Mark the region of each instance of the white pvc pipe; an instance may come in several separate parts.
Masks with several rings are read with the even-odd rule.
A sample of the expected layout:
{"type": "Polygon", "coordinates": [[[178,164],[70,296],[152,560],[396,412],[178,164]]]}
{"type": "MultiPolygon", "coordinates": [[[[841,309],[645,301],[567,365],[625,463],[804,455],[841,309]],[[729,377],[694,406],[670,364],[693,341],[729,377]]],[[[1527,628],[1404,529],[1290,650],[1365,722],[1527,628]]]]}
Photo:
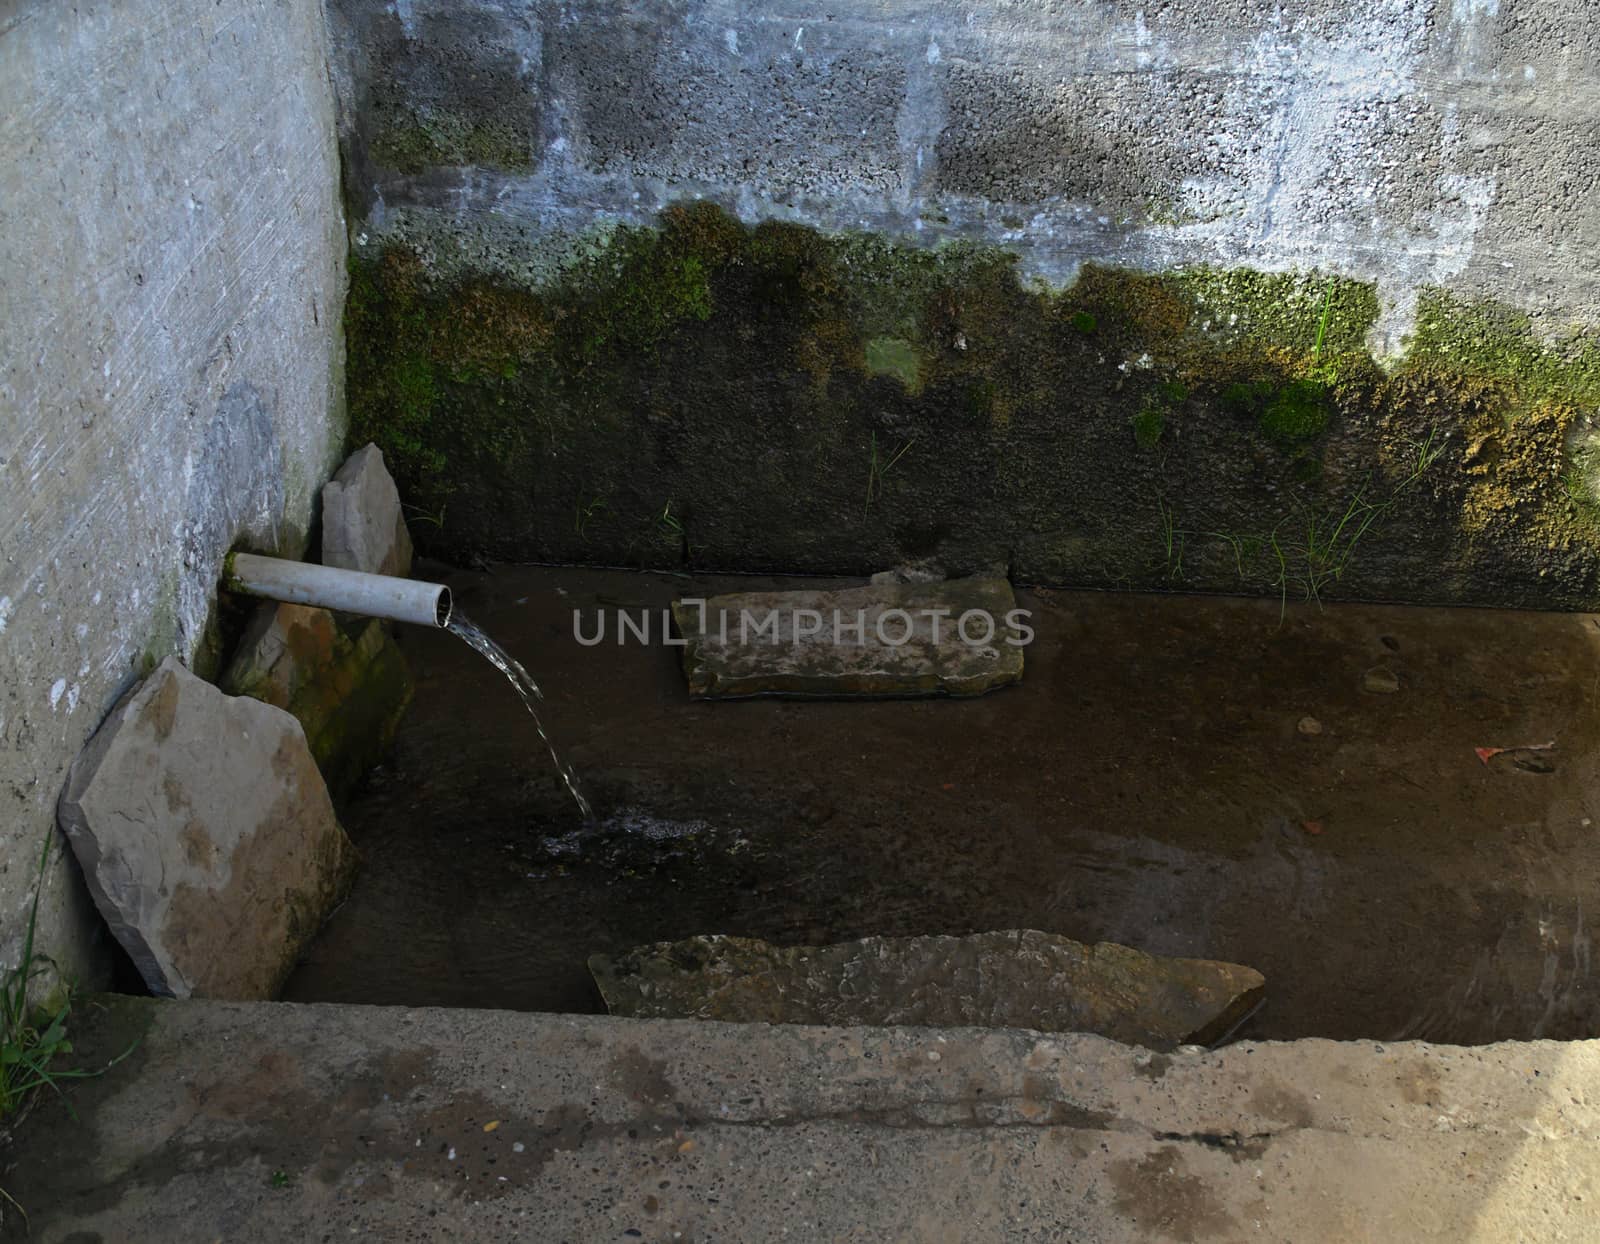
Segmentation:
{"type": "Polygon", "coordinates": [[[430,627],[446,627],[453,607],[449,589],[442,585],[236,552],[226,560],[223,585],[233,591],[298,604],[430,627]]]}

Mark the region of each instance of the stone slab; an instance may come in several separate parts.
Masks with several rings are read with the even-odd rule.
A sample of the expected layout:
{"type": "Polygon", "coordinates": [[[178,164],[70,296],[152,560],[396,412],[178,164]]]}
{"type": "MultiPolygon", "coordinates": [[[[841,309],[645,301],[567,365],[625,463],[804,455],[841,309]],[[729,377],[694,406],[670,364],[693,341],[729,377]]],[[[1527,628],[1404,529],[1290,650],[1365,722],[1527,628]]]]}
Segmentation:
{"type": "Polygon", "coordinates": [[[874,937],[828,946],[779,947],[757,939],[711,935],[641,947],[614,958],[595,954],[588,963],[610,1013],[637,1018],[676,1018],[765,1023],[1013,1027],[1055,1032],[1089,1032],[1159,1050],[1213,1042],[1231,1031],[1262,1002],[1266,983],[1260,973],[1241,965],[1207,960],[1160,957],[1111,943],[1086,944],[1036,930],[1010,930],[958,936],[874,937]]]}
{"type": "Polygon", "coordinates": [[[335,818],[327,790],[297,721],[289,713],[250,698],[226,696],[170,658],[117,706],[72,766],[57,813],[100,912],[155,994],[254,1000],[274,996],[304,946],[345,891],[355,867],[356,853],[335,818]]]}
{"type": "Polygon", "coordinates": [[[67,1086],[77,1117],[47,1096],[24,1122],[9,1153],[6,1189],[28,1208],[34,1241],[84,1241],[401,1239],[411,1241],[1049,1241],[1213,1244],[1228,1240],[1592,1244],[1600,1163],[1600,1042],[1503,1044],[1469,1048],[1414,1043],[1301,1041],[1157,1054],[1097,1038],[1005,1030],[761,1026],[489,1011],[88,998],[76,1057],[97,1066],[138,1039],[133,1055],[102,1078],[67,1086]]]}
{"type": "Polygon", "coordinates": [[[322,491],[323,516],[322,557],[324,565],[370,573],[404,577],[410,574],[413,550],[396,486],[386,467],[381,450],[371,442],[350,456],[322,491]]]}
{"type": "Polygon", "coordinates": [[[300,722],[322,775],[336,798],[349,791],[385,754],[411,698],[414,686],[404,656],[381,620],[358,619],[347,629],[327,610],[267,602],[257,609],[220,684],[227,694],[249,696],[288,711],[300,722]]]}
{"type": "Polygon", "coordinates": [[[849,589],[735,593],[698,601],[688,598],[673,602],[673,617],[684,643],[682,662],[691,696],[698,698],[739,698],[760,695],[843,697],[973,696],[1016,682],[1022,677],[1025,645],[1032,633],[1018,611],[1009,581],[998,577],[974,577],[936,582],[875,584],[849,589]]]}

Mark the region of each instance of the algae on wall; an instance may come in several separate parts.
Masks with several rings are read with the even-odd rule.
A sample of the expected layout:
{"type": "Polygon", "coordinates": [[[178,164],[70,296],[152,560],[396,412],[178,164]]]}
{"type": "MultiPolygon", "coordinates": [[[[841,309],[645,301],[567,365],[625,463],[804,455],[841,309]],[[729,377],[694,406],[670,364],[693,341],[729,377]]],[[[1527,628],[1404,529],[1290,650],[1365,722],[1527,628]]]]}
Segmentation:
{"type": "Polygon", "coordinates": [[[1408,357],[1386,370],[1364,344],[1379,307],[1374,287],[1325,275],[1187,269],[1152,275],[1090,266],[1059,292],[1019,281],[1013,256],[999,248],[957,245],[928,250],[865,234],[827,235],[782,221],[747,226],[706,202],[669,208],[656,228],[616,227],[536,286],[473,273],[440,277],[419,252],[395,244],[357,251],[346,318],[352,443],[377,440],[400,480],[420,545],[441,556],[862,574],[911,558],[935,557],[955,573],[1000,563],[1027,582],[1543,606],[1593,606],[1600,597],[1600,523],[1587,453],[1588,421],[1600,400],[1600,348],[1583,336],[1551,345],[1507,309],[1425,293],[1408,357]]]}

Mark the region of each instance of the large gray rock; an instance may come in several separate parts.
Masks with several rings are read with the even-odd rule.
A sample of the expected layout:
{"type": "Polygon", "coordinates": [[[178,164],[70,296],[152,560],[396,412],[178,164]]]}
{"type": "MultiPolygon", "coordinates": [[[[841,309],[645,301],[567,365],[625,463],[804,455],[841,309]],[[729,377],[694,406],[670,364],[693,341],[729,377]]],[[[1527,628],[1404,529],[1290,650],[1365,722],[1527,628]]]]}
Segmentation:
{"type": "Polygon", "coordinates": [[[780,947],[755,939],[711,935],[640,947],[617,957],[593,955],[588,964],[610,1012],[621,1016],[801,1024],[1013,1027],[1056,1032],[1087,1032],[1160,1050],[1217,1041],[1253,1011],[1263,999],[1265,978],[1249,967],[1217,961],[1158,957],[1112,943],[1085,944],[1035,930],[1010,930],[959,936],[873,938],[822,947],[780,947]]]}
{"type": "Polygon", "coordinates": [[[404,577],[410,573],[413,549],[403,516],[399,494],[378,447],[370,443],[350,456],[322,491],[323,517],[322,558],[324,565],[370,573],[404,577]]]}
{"type": "Polygon", "coordinates": [[[267,703],[225,695],[168,658],[145,683],[119,703],[74,763],[59,802],[59,816],[100,912],[155,993],[240,1000],[271,998],[352,878],[356,855],[334,814],[327,790],[295,717],[267,703]]]}
{"type": "Polygon", "coordinates": [[[259,607],[219,685],[229,695],[246,695],[290,712],[300,723],[325,781],[336,796],[347,792],[386,752],[413,693],[409,667],[385,625],[377,619],[358,619],[343,627],[329,610],[267,602],[259,607]]]}
{"type": "Polygon", "coordinates": [[[1024,641],[1032,635],[1013,613],[1017,606],[1008,581],[998,577],[978,577],[937,582],[875,584],[851,589],[741,593],[673,602],[673,615],[685,644],[682,661],[692,697],[731,698],[759,695],[860,696],[976,695],[1022,678],[1024,641]]]}

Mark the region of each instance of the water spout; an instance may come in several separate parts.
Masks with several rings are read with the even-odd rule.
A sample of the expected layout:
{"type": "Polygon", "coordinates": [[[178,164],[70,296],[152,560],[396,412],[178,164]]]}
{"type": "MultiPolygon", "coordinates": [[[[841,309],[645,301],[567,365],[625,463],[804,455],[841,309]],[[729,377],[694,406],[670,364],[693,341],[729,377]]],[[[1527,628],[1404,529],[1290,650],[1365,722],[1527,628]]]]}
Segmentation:
{"type": "Polygon", "coordinates": [[[453,606],[449,589],[443,585],[241,553],[230,554],[225,566],[223,584],[229,590],[270,599],[435,628],[448,627],[453,606]]]}
{"type": "Polygon", "coordinates": [[[223,584],[230,590],[296,604],[450,630],[504,674],[524,704],[562,780],[588,822],[594,815],[573,770],[561,760],[534,707],[543,694],[525,668],[463,615],[454,614],[450,590],[442,585],[236,552],[226,559],[223,584]]]}
{"type": "Polygon", "coordinates": [[[498,669],[512,685],[532,718],[536,729],[566,787],[587,821],[593,821],[592,808],[581,790],[575,773],[561,758],[546,732],[535,708],[535,703],[544,697],[535,681],[523,666],[466,617],[458,613],[448,620],[447,629],[460,638],[498,669]]]}

